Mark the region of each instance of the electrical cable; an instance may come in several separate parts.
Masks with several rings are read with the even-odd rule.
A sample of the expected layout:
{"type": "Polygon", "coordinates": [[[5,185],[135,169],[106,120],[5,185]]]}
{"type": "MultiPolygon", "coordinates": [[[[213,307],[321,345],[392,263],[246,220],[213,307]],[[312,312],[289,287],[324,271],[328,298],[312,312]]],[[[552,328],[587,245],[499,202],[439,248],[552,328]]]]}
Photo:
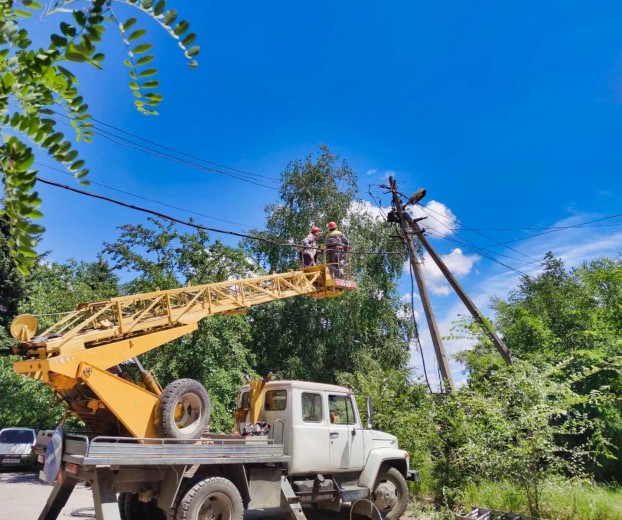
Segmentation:
{"type": "MultiPolygon", "coordinates": [[[[473,249],[477,252],[481,254],[485,257],[501,265],[507,269],[511,270],[519,274],[524,276],[528,276],[527,274],[494,258],[491,254],[486,252],[482,249],[462,237],[471,248],[464,243],[457,240],[452,237],[448,236],[442,237],[450,240],[459,244],[468,249],[473,249]]],[[[435,215],[427,214],[432,218],[438,222],[449,230],[453,232],[453,230],[434,216],[435,215]]],[[[496,253],[502,256],[508,256],[499,254],[501,253],[496,253]]],[[[514,260],[521,261],[514,258],[514,260]]],[[[425,210],[423,206],[421,207],[425,210]]]]}
{"type": "Polygon", "coordinates": [[[430,393],[432,393],[432,389],[429,380],[427,372],[425,360],[419,334],[419,331],[414,308],[414,280],[412,263],[409,263],[410,267],[411,293],[411,309],[416,341],[419,348],[420,353],[422,362],[422,366],[425,379],[430,393]]]}
{"type": "MultiPolygon", "coordinates": [[[[119,136],[110,133],[104,130],[96,130],[92,128],[93,132],[97,135],[117,145],[125,148],[134,150],[159,158],[171,161],[180,164],[211,173],[220,174],[258,186],[266,188],[271,190],[278,191],[278,188],[261,183],[241,176],[237,174],[220,170],[183,159],[168,154],[131,141],[119,136]]],[[[69,123],[53,119],[56,123],[71,127],[69,123]]]]}
{"type": "MultiPolygon", "coordinates": [[[[481,236],[496,243],[489,247],[499,245],[499,241],[495,239],[490,237],[476,229],[465,226],[456,219],[454,219],[435,210],[429,207],[418,204],[421,208],[425,208],[427,211],[431,211],[461,226],[462,229],[472,231],[481,236]]],[[[539,264],[540,261],[521,251],[516,249],[509,246],[502,246],[534,261],[531,263],[539,264]]],[[[513,258],[511,257],[508,256],[508,258],[513,258]]]]}
{"type": "Polygon", "coordinates": [[[139,136],[94,118],[90,118],[94,121],[100,124],[145,142],[155,145],[159,147],[190,158],[196,160],[235,172],[247,175],[265,179],[275,182],[280,182],[279,179],[272,177],[246,171],[227,166],[222,164],[207,160],[163,145],[139,136]]]}
{"type": "MultiPolygon", "coordinates": [[[[185,212],[191,214],[240,226],[246,228],[251,229],[254,227],[245,224],[220,218],[189,210],[168,204],[163,202],[138,195],[107,185],[89,179],[89,183],[95,185],[99,186],[121,193],[146,201],[156,203],[169,208],[185,212]]],[[[41,163],[35,162],[34,164],[48,169],[53,170],[73,178],[73,174],[63,170],[41,163]]]]}
{"type": "MultiPolygon", "coordinates": [[[[572,225],[558,227],[554,229],[540,233],[535,234],[531,235],[521,238],[499,243],[498,245],[504,245],[509,243],[513,243],[535,237],[545,235],[564,230],[575,228],[579,228],[583,227],[587,224],[590,224],[607,220],[614,218],[621,217],[622,213],[612,215],[572,225]]],[[[488,248],[489,246],[485,247],[488,248]]]]}
{"type": "MultiPolygon", "coordinates": [[[[226,234],[243,238],[260,241],[281,247],[287,247],[302,248],[300,244],[283,243],[263,237],[214,228],[179,219],[175,217],[146,208],[141,207],[130,204],[105,196],[97,194],[65,185],[37,176],[37,181],[83,195],[102,200],[131,209],[153,215],[163,219],[194,228],[209,231],[216,233],[226,234]]],[[[392,255],[390,254],[403,255],[402,251],[360,251],[350,250],[348,254],[359,255],[392,255]]]]}

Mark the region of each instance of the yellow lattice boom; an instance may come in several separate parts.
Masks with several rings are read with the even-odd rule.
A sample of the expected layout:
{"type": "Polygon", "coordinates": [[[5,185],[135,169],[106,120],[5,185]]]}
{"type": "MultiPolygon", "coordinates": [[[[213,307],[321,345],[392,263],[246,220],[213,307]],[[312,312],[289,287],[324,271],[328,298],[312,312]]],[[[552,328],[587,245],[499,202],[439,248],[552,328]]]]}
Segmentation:
{"type": "Polygon", "coordinates": [[[335,297],[356,287],[356,283],[332,278],[327,266],[315,266],[291,272],[112,298],[108,300],[80,304],[78,308],[35,337],[32,317],[18,316],[11,327],[11,334],[22,341],[13,351],[23,359],[15,363],[15,371],[43,381],[68,403],[71,409],[91,426],[95,433],[110,433],[111,420],[105,418],[107,411],[113,414],[127,431],[138,437],[156,437],[154,411],[160,392],[159,384],[148,374],[143,377],[144,385],[138,385],[109,371],[113,367],[196,330],[199,321],[210,316],[240,314],[245,312],[252,306],[301,295],[317,298],[335,297]]]}

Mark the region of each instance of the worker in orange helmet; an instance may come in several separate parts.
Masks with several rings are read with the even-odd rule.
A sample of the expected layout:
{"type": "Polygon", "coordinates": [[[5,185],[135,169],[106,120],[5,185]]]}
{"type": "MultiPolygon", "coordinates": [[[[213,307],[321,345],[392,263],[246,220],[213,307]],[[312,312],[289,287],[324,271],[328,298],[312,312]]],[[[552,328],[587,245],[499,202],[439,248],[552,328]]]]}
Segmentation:
{"type": "Polygon", "coordinates": [[[316,257],[320,249],[317,242],[322,232],[320,228],[316,226],[312,226],[310,232],[302,242],[300,251],[303,267],[310,267],[316,265],[316,257]]]}
{"type": "Polygon", "coordinates": [[[328,232],[326,235],[326,257],[329,267],[331,275],[335,278],[344,278],[343,267],[345,259],[345,254],[348,250],[349,246],[349,241],[342,232],[337,229],[337,225],[333,220],[327,224],[328,232]]]}

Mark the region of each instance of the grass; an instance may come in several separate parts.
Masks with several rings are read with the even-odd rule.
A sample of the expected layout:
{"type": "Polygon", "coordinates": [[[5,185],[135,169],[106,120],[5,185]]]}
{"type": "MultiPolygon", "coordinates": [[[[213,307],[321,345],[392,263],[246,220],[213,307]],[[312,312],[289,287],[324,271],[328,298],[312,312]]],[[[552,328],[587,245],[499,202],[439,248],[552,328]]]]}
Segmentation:
{"type": "MultiPolygon", "coordinates": [[[[564,480],[555,480],[544,483],[542,491],[540,517],[551,520],[622,520],[622,489],[618,487],[608,487],[587,482],[579,482],[564,480]]],[[[526,498],[522,490],[512,483],[506,482],[486,482],[478,484],[469,484],[460,493],[460,501],[467,510],[477,507],[482,507],[512,512],[526,515],[530,514],[526,498]]]]}

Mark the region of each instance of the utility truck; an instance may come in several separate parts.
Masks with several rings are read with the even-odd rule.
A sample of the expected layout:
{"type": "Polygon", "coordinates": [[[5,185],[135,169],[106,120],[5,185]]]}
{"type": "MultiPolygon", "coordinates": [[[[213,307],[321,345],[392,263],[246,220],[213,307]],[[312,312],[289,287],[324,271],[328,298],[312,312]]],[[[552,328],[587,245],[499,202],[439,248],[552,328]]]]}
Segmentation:
{"type": "Polygon", "coordinates": [[[298,381],[249,380],[240,392],[235,417],[236,430],[232,435],[207,434],[211,404],[206,390],[197,380],[179,379],[162,389],[153,374],[144,369],[137,356],[197,329],[200,320],[210,316],[245,313],[251,306],[300,295],[316,298],[335,297],[356,288],[356,282],[333,278],[328,266],[321,265],[286,273],[121,297],[83,304],[38,335],[36,318],[26,315],[18,316],[10,326],[11,334],[22,342],[13,349],[23,359],[15,363],[15,371],[45,382],[91,430],[92,436],[64,435],[62,429],[38,434],[38,448],[45,451],[43,477],[55,486],[39,519],[56,519],[78,481],[86,481],[92,486],[97,520],[155,520],[241,519],[244,510],[282,506],[294,518],[305,519],[301,504],[316,504],[319,508],[338,509],[342,503],[367,499],[361,511],[370,515],[376,510],[387,519],[400,518],[408,500],[406,480],[418,477],[409,467],[407,451],[399,450],[395,436],[364,428],[351,390],[338,386],[298,381]],[[132,381],[122,366],[128,361],[140,370],[141,381],[132,381]]]}

